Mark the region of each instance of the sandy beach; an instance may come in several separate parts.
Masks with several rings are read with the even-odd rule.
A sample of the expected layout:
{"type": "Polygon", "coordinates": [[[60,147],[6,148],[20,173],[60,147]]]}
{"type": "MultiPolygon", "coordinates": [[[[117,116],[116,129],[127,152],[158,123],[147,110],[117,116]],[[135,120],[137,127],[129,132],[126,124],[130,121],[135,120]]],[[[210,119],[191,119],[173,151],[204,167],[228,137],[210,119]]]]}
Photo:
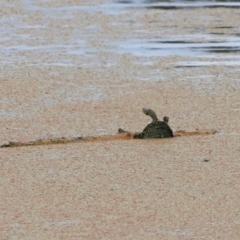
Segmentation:
{"type": "Polygon", "coordinates": [[[153,44],[157,39],[164,40],[166,35],[171,37],[194,35],[199,45],[206,42],[206,36],[214,35],[221,40],[239,37],[239,8],[202,8],[177,10],[126,8],[107,1],[35,1],[13,1],[9,3],[0,3],[2,37],[1,41],[0,102],[0,145],[12,141],[31,141],[39,139],[66,137],[115,135],[119,127],[134,132],[141,131],[152,120],[141,113],[141,108],[146,107],[154,109],[159,117],[169,116],[171,129],[188,131],[216,129],[218,133],[214,135],[183,137],[168,139],[143,140],[123,139],[104,141],[0,149],[0,240],[21,239],[61,239],[65,240],[86,239],[227,239],[236,240],[240,238],[240,101],[240,89],[239,52],[225,53],[219,52],[209,56],[195,52],[187,54],[158,54],[154,51],[146,51],[140,45],[147,39],[153,44]]]}

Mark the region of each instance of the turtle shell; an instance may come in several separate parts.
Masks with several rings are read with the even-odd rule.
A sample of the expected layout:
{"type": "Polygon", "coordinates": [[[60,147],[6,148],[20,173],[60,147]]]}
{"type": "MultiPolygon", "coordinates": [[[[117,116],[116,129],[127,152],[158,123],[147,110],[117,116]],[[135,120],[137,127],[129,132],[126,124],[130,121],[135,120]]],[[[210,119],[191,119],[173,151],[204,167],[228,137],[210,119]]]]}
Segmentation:
{"type": "Polygon", "coordinates": [[[146,126],[140,136],[140,137],[144,139],[147,138],[166,138],[173,137],[173,133],[171,129],[167,123],[162,121],[154,121],[146,126]]]}

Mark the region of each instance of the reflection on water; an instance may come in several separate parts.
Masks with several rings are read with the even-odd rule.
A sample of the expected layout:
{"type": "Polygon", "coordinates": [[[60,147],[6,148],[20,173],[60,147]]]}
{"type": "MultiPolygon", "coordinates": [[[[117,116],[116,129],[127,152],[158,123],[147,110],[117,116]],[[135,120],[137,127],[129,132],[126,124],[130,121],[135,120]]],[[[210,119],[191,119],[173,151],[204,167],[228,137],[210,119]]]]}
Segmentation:
{"type": "MultiPolygon", "coordinates": [[[[240,61],[239,57],[231,54],[240,52],[240,46],[239,37],[228,37],[217,38],[213,35],[209,34],[194,34],[190,35],[175,35],[165,36],[160,40],[154,39],[156,40],[141,39],[129,40],[122,42],[117,42],[113,43],[117,48],[118,53],[131,53],[138,56],[168,56],[172,55],[198,57],[205,58],[222,59],[225,60],[220,62],[214,61],[207,61],[202,64],[199,64],[200,66],[215,65],[218,63],[222,65],[240,65],[240,61]],[[220,56],[220,52],[222,55],[220,56]]],[[[198,65],[198,61],[195,61],[194,67],[198,65]]]]}
{"type": "Polygon", "coordinates": [[[182,0],[184,1],[178,0],[173,0],[169,1],[159,0],[115,0],[114,2],[119,4],[123,4],[129,7],[140,7],[152,9],[156,9],[175,10],[185,8],[239,8],[240,6],[240,2],[238,1],[219,1],[211,0],[207,1],[191,0],[182,0]]]}
{"type": "MultiPolygon", "coordinates": [[[[122,46],[122,49],[126,49],[126,53],[130,51],[138,55],[142,55],[145,51],[149,55],[157,55],[161,56],[168,55],[189,55],[189,54],[194,56],[196,53],[204,55],[206,53],[223,53],[240,52],[240,43],[238,38],[229,39],[228,41],[222,41],[196,42],[188,40],[184,41],[179,39],[185,39],[185,36],[179,36],[181,37],[173,36],[169,36],[169,38],[174,39],[174,38],[177,40],[132,40],[122,43],[118,43],[115,45],[122,46]],[[148,51],[154,51],[152,54],[148,51]]],[[[194,39],[193,35],[190,39],[194,39]]]]}

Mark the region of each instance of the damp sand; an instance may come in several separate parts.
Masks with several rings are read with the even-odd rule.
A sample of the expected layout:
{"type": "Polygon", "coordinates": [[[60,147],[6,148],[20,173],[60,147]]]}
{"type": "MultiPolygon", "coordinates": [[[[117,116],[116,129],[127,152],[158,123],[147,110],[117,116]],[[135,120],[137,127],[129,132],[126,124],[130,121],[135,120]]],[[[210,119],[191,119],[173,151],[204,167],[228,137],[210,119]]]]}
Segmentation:
{"type": "MultiPolygon", "coordinates": [[[[152,52],[145,54],[127,45],[120,48],[114,44],[132,39],[154,39],[162,36],[200,33],[204,35],[222,32],[224,38],[235,36],[239,30],[235,23],[240,10],[232,8],[182,9],[176,11],[133,9],[121,8],[118,12],[103,6],[106,1],[93,1],[79,9],[72,8],[77,3],[63,1],[40,1],[35,5],[18,5],[21,3],[1,4],[2,18],[1,25],[5,30],[5,40],[2,39],[0,105],[0,145],[10,141],[31,141],[42,139],[66,137],[114,135],[119,127],[133,132],[141,130],[152,120],[141,113],[142,106],[152,108],[159,117],[170,116],[170,125],[174,131],[181,130],[187,131],[217,129],[219,134],[155,140],[139,140],[127,139],[42,146],[0,149],[1,178],[0,197],[0,239],[239,239],[240,233],[240,175],[239,148],[240,136],[240,95],[238,53],[234,51],[229,55],[215,53],[208,58],[203,54],[153,56],[152,52]],[[185,67],[194,62],[195,67],[185,67]],[[57,8],[53,15],[49,10],[57,8]],[[233,28],[223,28],[229,25],[233,28]]],[[[199,36],[198,42],[206,41],[199,36]]]]}

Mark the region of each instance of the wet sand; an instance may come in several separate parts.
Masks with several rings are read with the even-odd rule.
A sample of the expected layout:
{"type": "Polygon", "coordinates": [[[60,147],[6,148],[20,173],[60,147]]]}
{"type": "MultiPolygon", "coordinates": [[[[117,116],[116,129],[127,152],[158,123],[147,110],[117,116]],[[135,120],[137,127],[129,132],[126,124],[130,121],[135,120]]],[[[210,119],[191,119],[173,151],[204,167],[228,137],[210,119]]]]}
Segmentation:
{"type": "MultiPolygon", "coordinates": [[[[0,145],[12,141],[29,141],[61,137],[114,135],[119,127],[134,132],[140,131],[152,120],[141,113],[142,106],[154,109],[159,117],[170,116],[170,125],[174,131],[181,130],[189,131],[217,129],[219,133],[214,135],[183,137],[170,139],[148,140],[122,139],[118,140],[0,149],[0,203],[0,239],[7,239],[240,239],[240,164],[239,160],[240,148],[240,103],[239,66],[221,64],[221,53],[211,60],[219,63],[200,67],[178,67],[184,62],[200,61],[204,64],[207,59],[196,56],[140,56],[129,53],[119,53],[116,46],[109,47],[108,42],[139,38],[152,38],[166,34],[171,30],[173,34],[191,34],[201,28],[204,20],[204,32],[220,31],[228,37],[237,33],[238,29],[221,28],[221,26],[236,25],[240,9],[195,9],[190,11],[185,9],[175,11],[153,10],[124,9],[118,14],[111,14],[107,11],[73,11],[67,19],[47,16],[43,9],[28,10],[12,0],[13,5],[2,4],[1,11],[7,19],[14,12],[16,17],[21,19],[15,30],[16,38],[11,37],[1,44],[5,47],[23,44],[37,46],[43,40],[42,46],[48,46],[69,41],[69,36],[73,39],[73,50],[77,50],[74,43],[81,39],[74,39],[77,30],[81,31],[85,42],[81,49],[87,53],[75,55],[57,50],[46,52],[29,50],[15,51],[11,48],[1,60],[0,117],[0,145]],[[40,28],[20,28],[20,24],[31,25],[43,25],[48,27],[40,28]],[[149,23],[156,20],[156,26],[149,23]],[[217,17],[218,21],[210,20],[217,17]],[[64,24],[69,26],[60,28],[64,24]]],[[[39,2],[40,7],[68,7],[77,3],[62,1],[39,2]]],[[[89,1],[89,5],[96,6],[106,1],[89,1]]],[[[234,57],[239,58],[239,53],[233,53],[234,57]]]]}

